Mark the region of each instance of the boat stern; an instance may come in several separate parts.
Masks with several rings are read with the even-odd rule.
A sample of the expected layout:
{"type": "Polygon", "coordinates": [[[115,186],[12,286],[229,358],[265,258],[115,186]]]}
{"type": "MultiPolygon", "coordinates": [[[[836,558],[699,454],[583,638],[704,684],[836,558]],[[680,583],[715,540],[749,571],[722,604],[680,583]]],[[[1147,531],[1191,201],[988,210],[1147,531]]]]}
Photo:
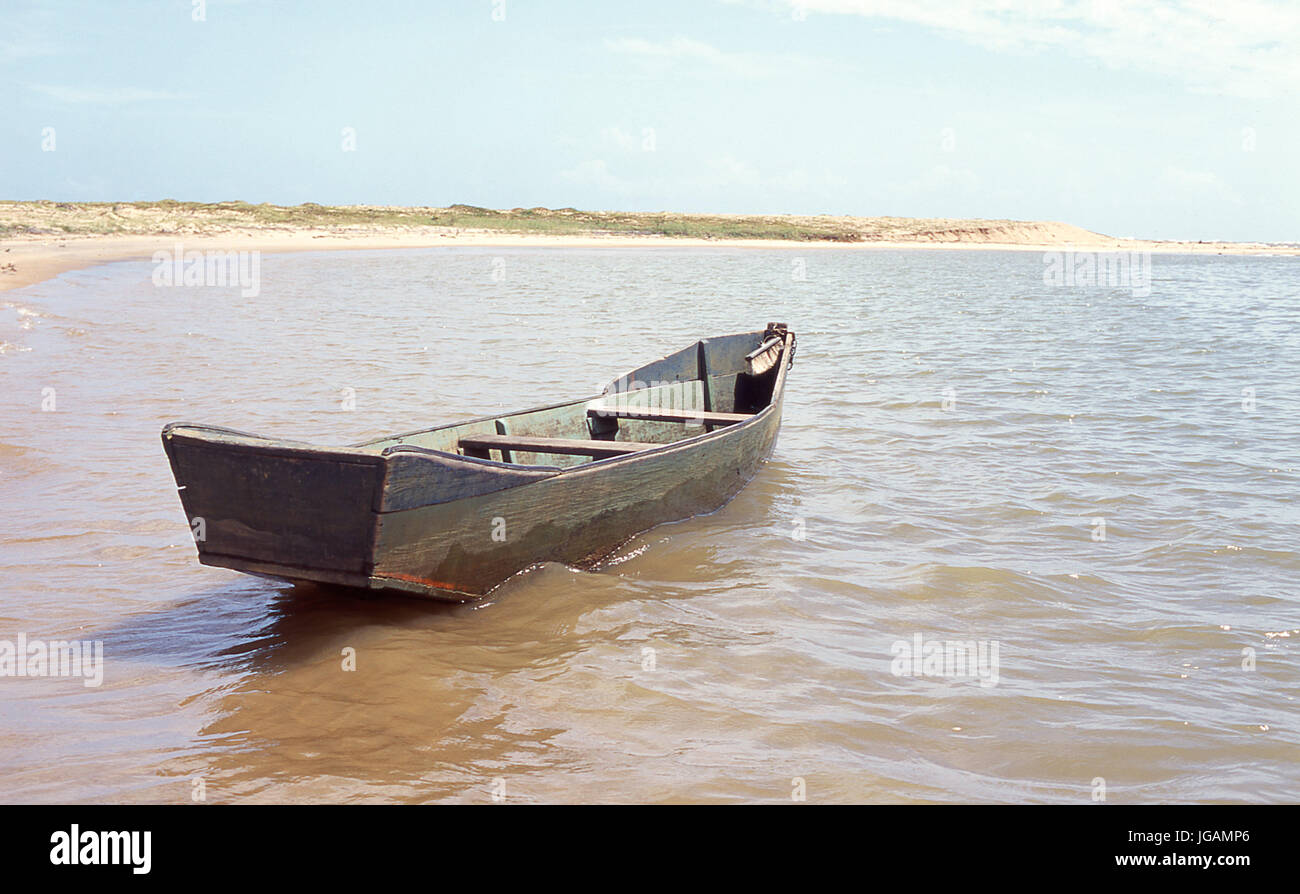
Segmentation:
{"type": "Polygon", "coordinates": [[[384,470],[383,457],[347,449],[317,447],[259,437],[219,427],[174,423],[163,428],[162,439],[202,564],[294,580],[307,580],[366,587],[373,564],[373,545],[384,470]]]}

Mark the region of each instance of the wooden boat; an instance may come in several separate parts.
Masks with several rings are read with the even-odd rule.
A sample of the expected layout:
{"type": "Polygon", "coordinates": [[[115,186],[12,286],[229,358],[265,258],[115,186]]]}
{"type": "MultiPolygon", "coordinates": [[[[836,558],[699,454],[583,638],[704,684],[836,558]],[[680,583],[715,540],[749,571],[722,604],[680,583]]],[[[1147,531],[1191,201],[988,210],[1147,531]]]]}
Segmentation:
{"type": "Polygon", "coordinates": [[[213,426],[173,423],[163,428],[162,439],[203,564],[292,581],[307,581],[461,601],[482,596],[510,576],[546,560],[581,566],[603,559],[632,536],[659,524],[718,509],[742,488],[774,446],[780,424],[784,383],[795,349],[795,335],[783,324],[771,324],[764,330],[706,339],[614,379],[600,395],[523,411],[475,419],[342,448],[265,438],[213,426]]]}

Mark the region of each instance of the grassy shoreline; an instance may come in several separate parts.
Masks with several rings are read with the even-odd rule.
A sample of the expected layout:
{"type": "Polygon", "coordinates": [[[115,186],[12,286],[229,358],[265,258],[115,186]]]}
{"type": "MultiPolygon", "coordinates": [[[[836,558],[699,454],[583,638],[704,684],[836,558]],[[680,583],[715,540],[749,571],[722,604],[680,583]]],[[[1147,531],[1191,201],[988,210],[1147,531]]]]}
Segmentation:
{"type": "MultiPolygon", "coordinates": [[[[582,211],[575,209],[521,208],[498,210],[460,204],[447,207],[349,206],[251,204],[240,201],[204,203],[165,200],[144,202],[106,202],[0,201],[0,237],[111,235],[218,234],[224,230],[318,230],[334,233],[389,231],[425,231],[513,233],[523,235],[612,235],[707,239],[756,239],[807,242],[927,241],[931,242],[998,241],[1042,224],[1007,220],[781,215],[699,214],[582,211]]],[[[1107,237],[1070,227],[1093,240],[1107,237]]]]}
{"type": "Polygon", "coordinates": [[[83,203],[0,201],[0,292],[38,283],[68,271],[116,261],[149,259],[157,250],[172,251],[182,242],[187,250],[283,252],[446,247],[538,247],[567,249],[696,247],[783,250],[853,249],[1135,252],[1300,256],[1300,244],[1154,241],[1106,236],[1059,222],[968,219],[602,212],[538,208],[497,210],[465,205],[435,207],[276,205],[239,202],[200,203],[164,201],[83,203]]]}

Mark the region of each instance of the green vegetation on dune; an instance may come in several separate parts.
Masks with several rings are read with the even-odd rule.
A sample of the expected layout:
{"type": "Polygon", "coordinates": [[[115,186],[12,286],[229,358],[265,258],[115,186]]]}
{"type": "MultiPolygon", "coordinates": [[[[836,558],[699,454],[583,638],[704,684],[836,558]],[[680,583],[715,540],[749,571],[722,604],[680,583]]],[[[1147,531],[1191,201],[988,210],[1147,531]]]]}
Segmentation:
{"type": "Polygon", "coordinates": [[[849,242],[888,240],[943,240],[1018,224],[1010,221],[957,221],[878,217],[847,217],[784,215],[725,215],[588,211],[536,207],[496,210],[462,203],[443,208],[384,206],[326,206],[313,203],[288,206],[231,201],[203,203],[166,199],[146,202],[83,203],[0,201],[0,237],[20,235],[167,234],[214,234],[233,229],[276,230],[320,230],[332,233],[433,229],[545,235],[629,235],[717,239],[754,239],[849,242]]]}

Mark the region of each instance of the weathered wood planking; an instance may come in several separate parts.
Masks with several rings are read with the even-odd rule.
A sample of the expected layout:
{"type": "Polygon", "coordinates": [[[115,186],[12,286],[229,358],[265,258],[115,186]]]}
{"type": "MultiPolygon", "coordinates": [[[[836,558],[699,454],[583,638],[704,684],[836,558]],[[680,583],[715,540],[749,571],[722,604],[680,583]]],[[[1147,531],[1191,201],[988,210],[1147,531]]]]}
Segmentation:
{"type": "Polygon", "coordinates": [[[519,467],[502,463],[484,463],[440,451],[409,445],[395,445],[384,450],[385,470],[377,511],[390,512],[464,499],[532,482],[559,473],[559,467],[519,467]]]}
{"type": "Polygon", "coordinates": [[[751,414],[712,412],[701,410],[673,410],[650,408],[643,409],[610,407],[602,406],[587,408],[589,417],[611,417],[636,420],[670,422],[692,422],[700,424],[727,425],[745,421],[751,414]]]}
{"type": "Polygon", "coordinates": [[[451,584],[459,591],[481,596],[497,584],[502,567],[521,570],[544,560],[579,565],[602,558],[633,535],[662,523],[718,508],[742,488],[772,448],[779,423],[779,405],[763,417],[698,438],[736,434],[710,443],[703,452],[695,438],[644,453],[592,463],[531,484],[462,501],[383,515],[377,537],[375,575],[433,588],[451,584]],[[503,530],[504,541],[492,539],[497,530],[503,530]]]}
{"type": "Polygon", "coordinates": [[[203,518],[207,537],[197,543],[201,562],[267,576],[413,593],[455,601],[482,595],[515,573],[543,560],[585,564],[605,556],[628,538],[657,524],[716,509],[743,487],[775,445],[794,334],[771,324],[767,330],[705,340],[616,379],[598,396],[381,439],[349,448],[332,448],[268,439],[216,427],[175,423],[164,428],[163,439],[187,514],[203,518]],[[776,358],[764,373],[749,373],[754,358],[772,351],[776,339],[776,358]],[[488,450],[506,461],[482,458],[488,450]]]}
{"type": "Polygon", "coordinates": [[[775,365],[781,354],[782,340],[774,336],[765,340],[763,344],[745,357],[746,369],[751,376],[757,376],[766,372],[775,365]]]}
{"type": "Polygon", "coordinates": [[[278,562],[291,555],[296,563],[328,570],[366,571],[372,563],[373,511],[384,465],[381,457],[281,444],[226,430],[174,424],[164,429],[163,440],[190,524],[205,537],[198,544],[201,555],[209,553],[278,562]]]}
{"type": "Polygon", "coordinates": [[[509,462],[508,455],[515,451],[539,454],[587,456],[600,458],[630,454],[660,446],[653,443],[544,437],[499,434],[495,435],[470,435],[460,439],[460,446],[470,455],[469,451],[476,449],[485,451],[496,450],[503,452],[503,462],[509,462]]]}

